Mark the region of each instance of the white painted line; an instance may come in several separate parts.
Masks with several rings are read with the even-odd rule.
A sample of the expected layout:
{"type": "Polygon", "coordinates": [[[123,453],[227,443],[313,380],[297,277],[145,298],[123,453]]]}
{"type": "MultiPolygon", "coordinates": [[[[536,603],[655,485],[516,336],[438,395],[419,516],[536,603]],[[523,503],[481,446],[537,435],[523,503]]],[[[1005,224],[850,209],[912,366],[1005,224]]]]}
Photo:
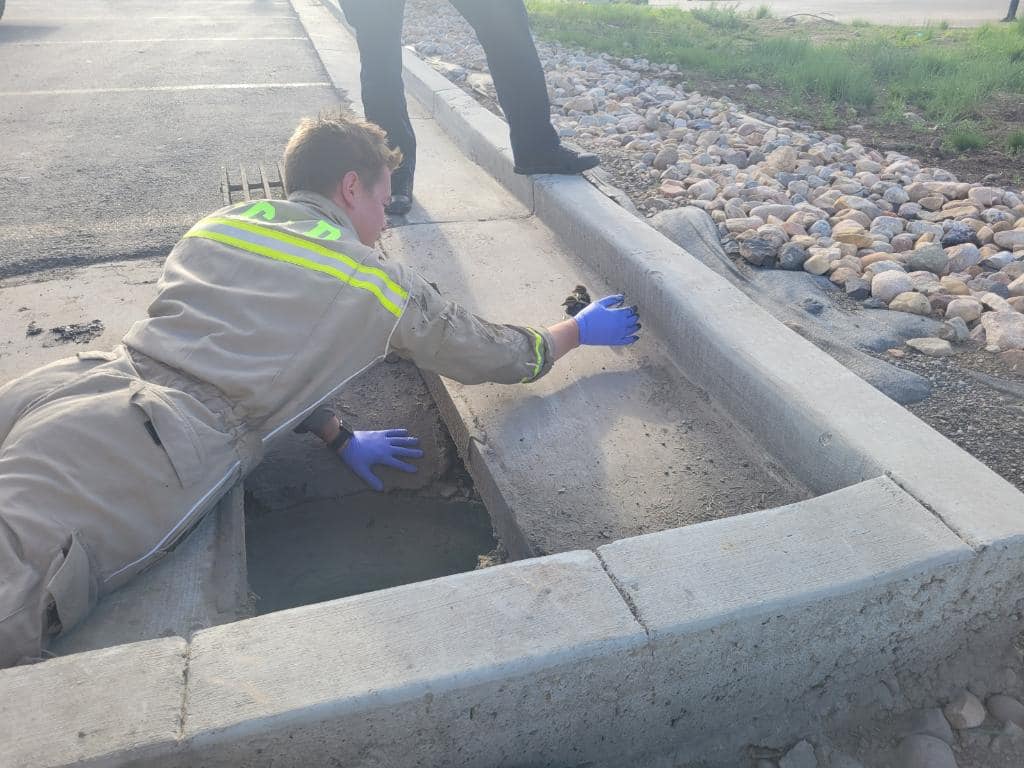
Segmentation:
{"type": "Polygon", "coordinates": [[[165,21],[190,20],[199,20],[211,22],[252,21],[297,20],[296,16],[291,15],[279,16],[268,16],[256,14],[212,17],[206,15],[151,16],[123,15],[89,16],[60,16],[57,20],[52,17],[19,17],[18,22],[35,21],[44,21],[51,24],[55,21],[106,21],[117,20],[146,21],[161,20],[165,21]]]}
{"type": "Polygon", "coordinates": [[[104,44],[113,43],[131,44],[154,43],[183,43],[206,42],[224,42],[273,41],[289,41],[308,40],[302,36],[263,36],[261,37],[218,37],[198,38],[194,37],[180,38],[123,39],[99,40],[71,40],[37,41],[5,43],[5,47],[27,47],[45,45],[104,44]]]}
{"type": "Polygon", "coordinates": [[[108,88],[62,89],[27,91],[0,91],[0,97],[37,96],[76,95],[115,93],[195,91],[210,90],[310,88],[319,87],[334,88],[330,82],[298,82],[296,83],[253,83],[231,84],[211,84],[176,86],[155,86],[108,88]]]}
{"type": "MultiPolygon", "coordinates": [[[[229,5],[243,5],[253,7],[253,0],[219,0],[213,4],[208,0],[176,0],[175,5],[197,4],[222,6],[229,5]]],[[[20,0],[17,7],[27,7],[38,6],[48,8],[52,8],[52,2],[36,2],[32,0],[20,0]]],[[[278,7],[289,7],[288,2],[268,2],[268,0],[264,0],[263,5],[270,5],[278,7]]],[[[89,4],[86,2],[75,3],[80,7],[89,4]]],[[[99,2],[93,3],[98,6],[102,6],[105,3],[99,2]]]]}

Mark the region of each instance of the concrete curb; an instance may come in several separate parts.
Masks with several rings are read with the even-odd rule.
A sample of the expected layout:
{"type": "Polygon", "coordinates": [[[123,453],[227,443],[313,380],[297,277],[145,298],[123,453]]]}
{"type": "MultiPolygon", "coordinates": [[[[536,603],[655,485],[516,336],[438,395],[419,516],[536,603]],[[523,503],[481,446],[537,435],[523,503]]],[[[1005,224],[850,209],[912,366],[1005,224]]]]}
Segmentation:
{"type": "Polygon", "coordinates": [[[4,768],[28,768],[38,766],[93,766],[122,765],[133,759],[145,764],[173,751],[177,746],[185,687],[187,644],[183,638],[173,637],[113,647],[64,657],[31,666],[0,670],[0,765],[4,768]]]}
{"type": "Polygon", "coordinates": [[[976,554],[894,483],[883,478],[808,501],[731,519],[619,541],[598,550],[563,553],[280,612],[200,631],[187,643],[177,638],[127,645],[0,672],[0,737],[8,746],[0,764],[28,768],[89,764],[171,767],[354,765],[367,766],[624,765],[646,755],[732,766],[746,743],[781,745],[811,728],[822,710],[840,705],[863,678],[896,663],[914,664],[950,652],[950,634],[941,630],[964,609],[964,567],[976,554]],[[113,676],[127,683],[114,698],[108,692],[113,676]]]}

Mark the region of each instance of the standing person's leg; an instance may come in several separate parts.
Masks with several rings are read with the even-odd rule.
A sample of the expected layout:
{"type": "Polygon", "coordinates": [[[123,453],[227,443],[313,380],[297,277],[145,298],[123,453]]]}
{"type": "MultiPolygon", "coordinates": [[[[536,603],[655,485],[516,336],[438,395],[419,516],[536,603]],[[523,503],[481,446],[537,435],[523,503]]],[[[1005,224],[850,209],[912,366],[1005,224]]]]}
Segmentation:
{"type": "Polygon", "coordinates": [[[1010,22],[1015,20],[1018,9],[1019,4],[1019,0],[1010,0],[1010,2],[1006,17],[1002,21],[1006,22],[1010,22]]]}
{"type": "Polygon", "coordinates": [[[361,62],[361,95],[366,118],[380,126],[386,132],[390,146],[399,148],[403,155],[402,165],[392,173],[392,200],[387,212],[400,215],[410,211],[416,159],[416,140],[408,112],[402,77],[402,58],[401,35],[405,0],[342,0],[341,5],[349,22],[356,30],[361,62]]]}
{"type": "Polygon", "coordinates": [[[529,26],[527,14],[522,0],[450,0],[474,29],[484,49],[500,103],[510,124],[510,135],[517,173],[577,173],[599,164],[596,155],[574,153],[561,145],[550,119],[550,107],[544,74],[529,26]]]}

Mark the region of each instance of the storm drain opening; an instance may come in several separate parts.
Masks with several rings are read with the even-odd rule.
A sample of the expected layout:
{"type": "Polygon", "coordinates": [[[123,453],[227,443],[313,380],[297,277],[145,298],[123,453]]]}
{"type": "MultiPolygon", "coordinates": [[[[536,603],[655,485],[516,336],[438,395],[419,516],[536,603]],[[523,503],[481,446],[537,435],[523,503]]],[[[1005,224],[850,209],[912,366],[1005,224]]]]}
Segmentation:
{"type": "Polygon", "coordinates": [[[221,165],[220,178],[221,195],[225,206],[239,202],[262,199],[286,199],[286,178],[282,163],[278,162],[272,165],[258,163],[251,166],[241,165],[236,169],[221,165]]]}
{"type": "Polygon", "coordinates": [[[257,615],[474,570],[496,547],[487,510],[481,502],[366,492],[342,499],[307,500],[282,514],[258,514],[247,504],[247,553],[250,589],[256,598],[254,608],[257,615]]]}
{"type": "Polygon", "coordinates": [[[288,433],[273,443],[261,464],[245,480],[245,531],[248,578],[256,615],[470,571],[503,562],[506,557],[492,530],[492,520],[469,475],[419,371],[407,361],[383,362],[361,375],[327,403],[353,430],[405,428],[419,439],[424,458],[414,461],[419,469],[414,475],[376,465],[375,472],[388,490],[374,493],[313,435],[288,433]]]}

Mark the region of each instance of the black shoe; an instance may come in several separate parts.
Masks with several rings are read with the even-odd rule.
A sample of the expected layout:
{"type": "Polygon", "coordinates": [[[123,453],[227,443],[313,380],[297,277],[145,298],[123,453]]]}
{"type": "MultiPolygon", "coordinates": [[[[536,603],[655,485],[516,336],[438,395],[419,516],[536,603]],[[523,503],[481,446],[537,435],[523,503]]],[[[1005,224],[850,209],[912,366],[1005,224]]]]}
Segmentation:
{"type": "Polygon", "coordinates": [[[385,212],[389,215],[398,216],[404,216],[411,210],[412,198],[413,178],[404,168],[400,168],[391,177],[392,188],[390,201],[385,208],[385,212]]]}
{"type": "Polygon", "coordinates": [[[392,195],[389,204],[385,207],[385,211],[388,215],[403,216],[410,212],[412,203],[411,194],[397,193],[392,195]]]}
{"type": "Polygon", "coordinates": [[[568,175],[577,174],[594,167],[600,163],[599,157],[591,153],[577,152],[566,147],[560,145],[551,150],[516,163],[514,167],[515,173],[524,175],[543,174],[563,174],[568,175]]]}

